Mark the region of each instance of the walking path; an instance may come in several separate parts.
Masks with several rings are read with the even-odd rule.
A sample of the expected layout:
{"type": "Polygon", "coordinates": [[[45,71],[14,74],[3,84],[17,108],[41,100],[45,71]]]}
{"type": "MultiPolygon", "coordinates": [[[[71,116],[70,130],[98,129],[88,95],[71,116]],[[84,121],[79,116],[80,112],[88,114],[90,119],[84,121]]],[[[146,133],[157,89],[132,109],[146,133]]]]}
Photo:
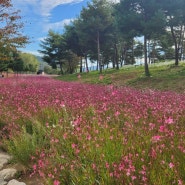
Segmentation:
{"type": "Polygon", "coordinates": [[[17,174],[20,172],[15,168],[13,167],[8,167],[8,163],[11,158],[11,156],[4,152],[0,150],[0,185],[25,185],[27,184],[23,182],[19,182],[19,181],[15,179],[17,174]]]}

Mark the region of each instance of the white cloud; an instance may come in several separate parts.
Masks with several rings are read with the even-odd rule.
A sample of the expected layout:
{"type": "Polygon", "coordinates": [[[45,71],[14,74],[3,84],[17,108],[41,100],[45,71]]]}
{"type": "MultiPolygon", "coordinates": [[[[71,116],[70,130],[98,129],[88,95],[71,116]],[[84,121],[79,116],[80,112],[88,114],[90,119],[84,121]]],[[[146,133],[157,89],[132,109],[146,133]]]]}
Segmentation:
{"type": "Polygon", "coordinates": [[[39,41],[43,41],[48,37],[41,37],[37,39],[39,41]]]}
{"type": "Polygon", "coordinates": [[[40,4],[41,15],[42,14],[44,16],[50,16],[50,12],[53,11],[51,10],[58,6],[60,5],[67,4],[77,3],[82,1],[84,0],[41,0],[41,1],[39,0],[40,4]]]}
{"type": "Polygon", "coordinates": [[[27,10],[28,6],[30,6],[31,5],[33,10],[39,14],[45,17],[46,15],[46,17],[50,16],[51,11],[56,7],[60,5],[69,4],[78,3],[84,1],[82,0],[12,0],[14,7],[21,9],[21,11],[27,10]]]}
{"type": "Polygon", "coordinates": [[[81,2],[84,0],[12,0],[12,2],[14,6],[16,9],[20,9],[24,17],[28,15],[32,16],[31,17],[30,20],[27,16],[28,23],[30,21],[34,24],[44,29],[42,31],[46,32],[50,29],[57,31],[62,29],[63,28],[65,24],[69,24],[71,20],[72,19],[66,19],[62,21],[54,23],[50,23],[50,17],[52,16],[51,13],[53,9],[60,5],[68,4],[72,4],[81,2]]]}
{"type": "Polygon", "coordinates": [[[109,0],[109,2],[115,3],[119,3],[121,1],[119,0],[109,0]]]}
{"type": "Polygon", "coordinates": [[[64,25],[67,25],[71,23],[71,21],[75,20],[73,19],[65,19],[59,22],[54,23],[50,23],[46,24],[46,23],[43,25],[45,33],[46,31],[47,33],[49,29],[51,29],[55,31],[61,31],[64,27],[64,25]]]}
{"type": "Polygon", "coordinates": [[[35,8],[38,4],[39,1],[37,0],[12,0],[13,7],[17,9],[21,10],[21,12],[26,13],[30,11],[30,5],[31,7],[31,8],[35,9],[35,8]]]}

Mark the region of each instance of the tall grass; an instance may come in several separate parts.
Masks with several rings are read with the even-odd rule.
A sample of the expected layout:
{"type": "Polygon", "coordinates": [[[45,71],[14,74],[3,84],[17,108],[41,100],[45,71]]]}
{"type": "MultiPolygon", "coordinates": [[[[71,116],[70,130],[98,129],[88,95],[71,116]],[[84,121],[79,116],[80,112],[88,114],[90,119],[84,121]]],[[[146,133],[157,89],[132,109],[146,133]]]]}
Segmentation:
{"type": "Polygon", "coordinates": [[[14,161],[18,162],[26,166],[26,167],[30,167],[31,156],[35,155],[36,152],[40,152],[42,149],[47,147],[47,144],[49,140],[49,138],[47,138],[47,135],[46,128],[42,126],[39,122],[35,121],[31,121],[33,122],[29,125],[29,128],[25,126],[22,127],[19,132],[14,132],[16,133],[11,136],[11,139],[5,140],[4,141],[5,147],[9,153],[13,156],[14,161]]]}

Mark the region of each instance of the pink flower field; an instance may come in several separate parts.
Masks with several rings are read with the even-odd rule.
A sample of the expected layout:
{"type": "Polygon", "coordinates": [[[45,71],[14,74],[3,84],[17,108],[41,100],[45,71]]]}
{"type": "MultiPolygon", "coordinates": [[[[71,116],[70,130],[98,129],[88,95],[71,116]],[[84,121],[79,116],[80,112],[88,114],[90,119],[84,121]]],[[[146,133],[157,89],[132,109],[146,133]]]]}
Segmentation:
{"type": "Polygon", "coordinates": [[[22,163],[29,171],[30,179],[36,175],[42,178],[43,184],[50,185],[141,185],[167,185],[171,184],[185,185],[185,94],[179,94],[172,92],[164,92],[148,90],[144,91],[127,88],[120,88],[109,85],[110,86],[91,85],[79,83],[64,82],[47,77],[42,76],[18,77],[0,79],[0,145],[12,155],[16,161],[22,163]]]}

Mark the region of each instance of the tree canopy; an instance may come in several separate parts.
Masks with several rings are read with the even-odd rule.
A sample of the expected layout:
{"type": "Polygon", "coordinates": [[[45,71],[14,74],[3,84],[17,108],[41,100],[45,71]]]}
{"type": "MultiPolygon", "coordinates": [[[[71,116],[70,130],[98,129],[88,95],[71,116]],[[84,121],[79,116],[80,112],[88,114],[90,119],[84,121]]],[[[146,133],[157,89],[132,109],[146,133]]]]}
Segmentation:
{"type": "Polygon", "coordinates": [[[27,37],[22,35],[21,32],[22,27],[23,29],[23,23],[21,22],[21,18],[19,15],[19,11],[14,11],[13,8],[11,1],[12,0],[1,0],[0,3],[0,51],[1,49],[0,56],[0,71],[6,70],[9,64],[13,59],[13,55],[12,53],[16,52],[17,48],[22,47],[28,42],[28,38],[27,37]]]}
{"type": "Polygon", "coordinates": [[[65,38],[64,35],[62,35],[51,30],[50,30],[48,34],[48,37],[43,40],[40,45],[43,49],[38,51],[43,54],[43,60],[56,69],[58,65],[60,68],[62,74],[67,71],[71,73],[75,71],[75,70],[78,65],[78,57],[75,56],[75,53],[73,53],[72,49],[69,49],[65,38]]]}
{"type": "Polygon", "coordinates": [[[181,53],[183,49],[183,45],[185,33],[185,13],[184,9],[185,5],[185,1],[183,0],[171,1],[173,0],[165,0],[161,2],[161,5],[164,11],[165,11],[166,19],[166,25],[168,30],[170,30],[170,31],[175,48],[175,65],[178,65],[181,53]]]}
{"type": "MultiPolygon", "coordinates": [[[[185,6],[185,0],[179,0],[175,1],[167,0],[162,1],[158,0],[121,0],[119,3],[115,4],[107,0],[92,0],[92,2],[87,3],[87,7],[84,7],[77,18],[68,25],[66,25],[64,33],[56,34],[50,30],[47,38],[41,43],[43,58],[52,66],[52,60],[57,60],[62,67],[71,52],[81,58],[85,58],[85,65],[88,72],[88,65],[87,58],[97,62],[97,68],[102,72],[103,67],[111,62],[113,68],[119,69],[119,66],[123,64],[131,64],[135,63],[136,59],[144,57],[144,68],[146,76],[150,76],[148,64],[154,59],[163,60],[167,58],[175,59],[175,65],[178,65],[179,59],[183,58],[184,48],[185,18],[184,8],[185,6]],[[138,42],[134,39],[137,37],[143,38],[143,42],[138,42]]],[[[80,72],[82,72],[82,59],[80,65],[80,72]]]]}
{"type": "Polygon", "coordinates": [[[129,35],[127,36],[132,38],[138,36],[143,36],[144,38],[144,47],[145,69],[145,76],[149,76],[148,62],[147,60],[148,56],[147,45],[147,41],[148,41],[158,34],[161,34],[163,30],[164,32],[165,26],[165,18],[164,13],[160,7],[160,2],[157,0],[142,0],[144,1],[136,0],[123,0],[125,1],[121,1],[119,6],[117,6],[117,19],[119,27],[123,33],[129,35]]]}

